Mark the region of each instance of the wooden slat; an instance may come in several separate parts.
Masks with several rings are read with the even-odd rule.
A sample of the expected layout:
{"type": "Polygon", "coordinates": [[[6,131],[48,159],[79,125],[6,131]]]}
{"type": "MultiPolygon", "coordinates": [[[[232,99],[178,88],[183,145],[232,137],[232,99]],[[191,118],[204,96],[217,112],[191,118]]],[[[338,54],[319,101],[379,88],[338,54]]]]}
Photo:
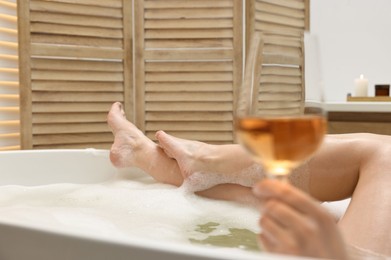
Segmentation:
{"type": "Polygon", "coordinates": [[[110,149],[111,146],[113,142],[111,139],[110,141],[100,142],[81,143],[75,144],[70,143],[60,144],[56,144],[38,145],[34,145],[35,149],[83,149],[87,148],[102,149],[110,149]]]}
{"type": "Polygon", "coordinates": [[[262,75],[270,75],[289,76],[294,76],[301,77],[302,73],[302,71],[300,67],[292,67],[288,66],[284,67],[280,65],[278,66],[265,66],[265,64],[262,68],[262,75]]]}
{"type": "Polygon", "coordinates": [[[302,44],[301,37],[291,37],[287,36],[269,35],[264,35],[263,39],[266,47],[269,45],[286,46],[291,47],[302,48],[302,44]]]}
{"type": "Polygon", "coordinates": [[[145,32],[145,38],[148,39],[206,39],[210,38],[214,39],[223,38],[233,38],[233,33],[232,29],[163,29],[165,30],[157,29],[146,29],[145,32]]]}
{"type": "Polygon", "coordinates": [[[301,92],[302,90],[302,85],[300,84],[296,84],[270,83],[264,83],[266,84],[262,84],[262,89],[261,87],[260,92],[301,92]]]}
{"type": "Polygon", "coordinates": [[[233,68],[232,62],[222,61],[211,62],[201,61],[196,62],[190,61],[184,61],[180,62],[174,61],[165,61],[163,62],[146,62],[145,67],[145,72],[197,72],[201,71],[205,72],[218,71],[232,72],[233,68]]]}
{"type": "Polygon", "coordinates": [[[302,28],[304,30],[305,25],[304,22],[304,17],[303,19],[293,18],[283,16],[275,15],[264,12],[257,12],[256,11],[255,16],[256,21],[267,23],[292,27],[298,28],[302,28]]]}
{"type": "Polygon", "coordinates": [[[55,2],[51,1],[30,0],[30,10],[35,11],[39,11],[56,13],[75,14],[97,16],[107,17],[122,18],[122,10],[118,8],[112,8],[99,6],[83,5],[68,3],[55,2]]]}
{"type": "Polygon", "coordinates": [[[191,52],[187,49],[160,50],[159,49],[155,50],[146,50],[144,54],[146,60],[207,60],[224,59],[228,59],[232,58],[233,53],[233,49],[193,49],[191,52]]]}
{"type": "Polygon", "coordinates": [[[233,105],[231,100],[224,102],[219,101],[219,102],[214,101],[208,102],[203,100],[200,102],[188,102],[180,100],[182,101],[159,102],[153,101],[155,102],[146,102],[146,111],[232,111],[233,105]]]}
{"type": "Polygon", "coordinates": [[[233,131],[233,126],[232,122],[226,121],[228,122],[209,122],[211,121],[205,122],[201,121],[191,122],[177,122],[176,121],[174,125],[173,122],[158,121],[146,122],[146,131],[156,131],[161,130],[170,131],[170,130],[174,131],[178,129],[185,131],[233,131]]]}
{"type": "Polygon", "coordinates": [[[222,82],[228,82],[232,81],[232,72],[148,72],[145,76],[145,81],[148,82],[195,82],[193,81],[199,82],[206,81],[211,82],[215,81],[222,82]]]}
{"type": "Polygon", "coordinates": [[[54,13],[38,12],[33,11],[30,13],[31,17],[31,21],[36,23],[36,22],[52,24],[71,25],[81,26],[79,25],[87,26],[91,26],[101,28],[105,28],[122,29],[122,19],[115,19],[108,17],[99,17],[80,15],[74,15],[54,13]]]}
{"type": "Polygon", "coordinates": [[[145,0],[144,3],[145,8],[150,9],[157,9],[178,8],[221,8],[223,7],[228,8],[233,6],[233,2],[230,0],[216,0],[212,1],[208,0],[185,0],[187,1],[175,0],[156,1],[154,0],[145,0]]]}
{"type": "Polygon", "coordinates": [[[107,118],[107,113],[91,113],[78,112],[74,113],[34,113],[33,116],[33,124],[38,124],[59,123],[76,123],[99,122],[106,122],[107,118]]]}
{"type": "Polygon", "coordinates": [[[233,48],[232,43],[232,39],[224,38],[219,38],[221,39],[215,38],[203,39],[148,39],[145,42],[146,49],[150,49],[169,48],[173,49],[178,48],[190,48],[194,49],[201,48],[233,48]]]}
{"type": "Polygon", "coordinates": [[[232,8],[221,8],[217,9],[201,8],[187,8],[179,9],[174,8],[170,9],[146,9],[144,16],[146,20],[151,19],[205,19],[212,18],[216,19],[225,18],[233,18],[232,8]]]}
{"type": "Polygon", "coordinates": [[[300,102],[301,100],[301,93],[272,93],[266,92],[268,93],[261,93],[259,96],[258,100],[261,101],[296,101],[300,102]]]}
{"type": "Polygon", "coordinates": [[[71,81],[42,81],[34,80],[32,83],[32,91],[51,91],[62,92],[66,91],[75,92],[122,92],[124,87],[122,82],[99,82],[95,81],[91,82],[71,81]]]}
{"type": "Polygon", "coordinates": [[[261,76],[261,80],[259,81],[263,84],[264,83],[275,83],[292,84],[302,84],[302,80],[301,77],[287,76],[283,76],[267,75],[263,75],[265,76],[261,76]]]}
{"type": "Polygon", "coordinates": [[[98,113],[100,112],[107,113],[111,107],[112,102],[86,102],[84,103],[80,102],[64,103],[42,102],[38,102],[40,103],[35,103],[32,109],[32,113],[43,113],[47,112],[56,113],[85,112],[91,112],[98,113]]]}
{"type": "Polygon", "coordinates": [[[159,92],[153,93],[147,92],[145,95],[145,101],[201,101],[205,101],[203,102],[212,101],[216,102],[225,101],[232,101],[232,93],[230,92],[217,92],[219,93],[207,92],[204,93],[200,92],[188,92],[182,93],[178,92],[178,93],[174,92],[170,93],[171,92],[165,92],[161,93],[159,92]]]}
{"type": "Polygon", "coordinates": [[[69,134],[47,135],[37,135],[34,137],[33,144],[35,146],[46,145],[67,144],[72,143],[70,144],[85,143],[111,142],[113,141],[113,137],[112,133],[86,133],[82,134],[69,134]]]}
{"type": "Polygon", "coordinates": [[[110,59],[117,60],[121,60],[123,56],[123,51],[119,49],[105,48],[94,47],[76,46],[64,46],[46,45],[34,43],[31,46],[31,52],[32,56],[60,57],[81,58],[110,59]]]}
{"type": "Polygon", "coordinates": [[[103,1],[89,0],[51,0],[49,1],[61,3],[82,4],[80,5],[98,6],[102,7],[119,8],[122,6],[122,0],[107,0],[103,1]]]}
{"type": "Polygon", "coordinates": [[[290,7],[286,7],[269,3],[268,3],[261,1],[256,1],[255,4],[255,10],[274,14],[295,18],[304,19],[305,17],[304,9],[295,9],[290,7]]]}
{"type": "MultiPolygon", "coordinates": [[[[216,141],[221,141],[232,142],[232,132],[230,131],[217,131],[213,132],[209,131],[209,132],[186,131],[180,132],[182,131],[168,131],[168,133],[175,136],[179,138],[194,140],[198,140],[203,142],[216,141]]],[[[149,138],[153,138],[154,134],[155,133],[151,133],[147,132],[146,134],[149,138]]]]}
{"type": "Polygon", "coordinates": [[[53,71],[47,70],[32,70],[31,80],[49,80],[62,81],[60,80],[69,81],[94,81],[117,82],[123,82],[123,72],[103,72],[81,71],[67,71],[51,70],[53,71]]]}
{"type": "Polygon", "coordinates": [[[152,91],[165,92],[194,92],[194,90],[205,92],[208,91],[216,92],[225,91],[232,91],[233,83],[231,82],[167,82],[149,82],[145,84],[145,91],[152,92],[152,91]]]}
{"type": "Polygon", "coordinates": [[[281,108],[268,110],[264,109],[258,111],[260,112],[258,113],[279,116],[299,115],[303,114],[302,113],[302,109],[299,107],[295,109],[289,108],[281,108]]]}
{"type": "Polygon", "coordinates": [[[276,35],[290,36],[299,37],[301,36],[303,32],[303,28],[299,27],[291,27],[282,25],[267,23],[258,21],[254,21],[254,26],[255,30],[261,31],[269,34],[276,35]]]}
{"type": "Polygon", "coordinates": [[[31,35],[31,42],[34,43],[57,44],[68,45],[91,46],[107,47],[116,48],[123,48],[123,43],[122,39],[105,38],[99,37],[72,36],[66,35],[57,35],[39,34],[35,34],[31,35]]]}
{"type": "Polygon", "coordinates": [[[111,133],[111,132],[106,122],[102,123],[77,123],[55,124],[41,124],[33,125],[33,133],[34,135],[45,134],[56,134],[79,133],[101,133],[106,132],[111,133]]]}
{"type": "Polygon", "coordinates": [[[301,10],[304,9],[305,6],[303,1],[299,1],[293,0],[295,1],[289,0],[257,0],[255,1],[262,2],[277,5],[290,8],[299,9],[301,10]]]}
{"type": "Polygon", "coordinates": [[[279,54],[284,56],[293,57],[301,57],[302,53],[301,48],[293,47],[278,45],[271,45],[265,44],[264,47],[263,52],[269,54],[279,54]]]}
{"type": "Polygon", "coordinates": [[[171,121],[175,122],[178,121],[232,121],[233,117],[231,112],[148,112],[146,115],[146,120],[149,121],[171,121]]]}
{"type": "Polygon", "coordinates": [[[56,70],[75,71],[73,70],[82,71],[90,71],[111,72],[123,72],[123,67],[124,67],[122,62],[100,61],[73,60],[67,59],[53,59],[35,58],[31,58],[31,65],[32,69],[49,70],[56,70]]]}
{"type": "Polygon", "coordinates": [[[69,25],[51,24],[35,22],[31,24],[30,29],[32,33],[38,33],[59,35],[82,36],[95,37],[99,37],[119,39],[123,37],[122,33],[123,33],[121,29],[107,28],[90,27],[77,25],[69,25]]]}
{"type": "MultiPolygon", "coordinates": [[[[266,101],[262,101],[262,107],[265,109],[279,109],[281,107],[281,103],[278,101],[269,101],[269,99],[266,103],[266,101]]],[[[300,102],[295,101],[287,102],[284,101],[284,107],[287,108],[300,108],[301,105],[300,102]]]]}
{"type": "MultiPolygon", "coordinates": [[[[279,45],[265,45],[263,49],[263,56],[267,57],[269,61],[271,59],[273,58],[280,59],[284,60],[280,57],[285,57],[288,59],[296,58],[300,59],[303,57],[301,48],[294,47],[290,47],[279,45]],[[266,56],[271,56],[269,57],[266,56]]],[[[278,60],[274,61],[271,60],[271,63],[279,64],[278,60]]]]}
{"type": "Polygon", "coordinates": [[[290,65],[294,65],[299,66],[303,65],[303,60],[302,56],[290,56],[275,54],[266,54],[263,56],[263,60],[264,64],[273,64],[290,65]]]}
{"type": "Polygon", "coordinates": [[[217,39],[212,38],[208,39],[149,39],[145,40],[145,45],[146,49],[169,48],[226,48],[233,48],[232,39],[227,39],[223,38],[217,39]]]}
{"type": "Polygon", "coordinates": [[[170,29],[197,29],[218,28],[233,28],[233,20],[231,19],[174,19],[150,19],[145,21],[145,29],[165,29],[163,30],[170,29]]]}
{"type": "Polygon", "coordinates": [[[103,92],[99,93],[99,92],[94,93],[86,92],[88,93],[72,92],[56,92],[52,93],[48,92],[32,92],[32,101],[35,102],[114,102],[123,100],[123,93],[109,93],[103,92]]]}

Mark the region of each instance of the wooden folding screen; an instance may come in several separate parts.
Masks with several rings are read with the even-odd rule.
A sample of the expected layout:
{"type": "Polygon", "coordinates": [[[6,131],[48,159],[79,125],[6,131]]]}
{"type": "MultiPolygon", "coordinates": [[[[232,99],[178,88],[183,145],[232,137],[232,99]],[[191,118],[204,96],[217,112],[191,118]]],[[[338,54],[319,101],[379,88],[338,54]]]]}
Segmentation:
{"type": "MultiPolygon", "coordinates": [[[[109,148],[113,138],[106,124],[106,114],[112,102],[119,101],[124,103],[128,118],[153,139],[156,130],[162,129],[177,136],[215,143],[229,143],[233,141],[233,111],[236,89],[241,86],[243,55],[243,0],[107,0],[103,1],[87,0],[18,0],[21,103],[21,128],[22,148],[80,148],[84,147],[109,148]]],[[[308,0],[246,0],[246,36],[250,35],[253,30],[259,30],[272,36],[265,49],[273,50],[288,50],[295,55],[292,60],[302,59],[302,54],[301,36],[308,23],[308,0]],[[278,42],[283,37],[292,37],[287,47],[278,42]]],[[[273,92],[284,92],[287,96],[296,98],[305,96],[303,81],[299,82],[302,66],[298,70],[274,71],[271,80],[281,76],[290,80],[281,88],[271,81],[272,90],[265,89],[266,98],[276,98],[273,92]]]]}
{"type": "Polygon", "coordinates": [[[247,42],[254,31],[259,31],[263,33],[264,46],[263,51],[263,58],[261,72],[261,80],[262,84],[259,89],[259,102],[267,103],[268,110],[275,110],[275,104],[282,100],[287,100],[291,102],[283,109],[276,110],[275,113],[281,113],[285,114],[300,113],[304,111],[305,90],[304,69],[304,52],[303,39],[304,31],[308,29],[309,25],[309,0],[247,0],[247,20],[246,24],[247,28],[247,42]]]}
{"type": "Polygon", "coordinates": [[[115,101],[123,102],[129,115],[131,115],[131,72],[132,68],[131,45],[131,0],[107,0],[103,1],[87,0],[20,0],[18,3],[20,56],[21,114],[22,149],[41,148],[108,148],[112,142],[112,135],[106,124],[106,116],[111,104],[115,101]]]}
{"type": "Polygon", "coordinates": [[[156,130],[162,129],[179,137],[187,138],[216,143],[229,143],[233,141],[232,116],[235,90],[241,83],[242,65],[242,52],[243,2],[239,0],[135,0],[135,50],[136,120],[137,125],[146,132],[149,137],[153,138],[156,130]]]}

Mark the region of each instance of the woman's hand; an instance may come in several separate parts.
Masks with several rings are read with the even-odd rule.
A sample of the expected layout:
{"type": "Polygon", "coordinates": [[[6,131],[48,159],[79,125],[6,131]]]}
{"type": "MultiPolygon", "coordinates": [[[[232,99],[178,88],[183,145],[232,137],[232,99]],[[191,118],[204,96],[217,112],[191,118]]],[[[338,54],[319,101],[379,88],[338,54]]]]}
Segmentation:
{"type": "Polygon", "coordinates": [[[308,195],[289,184],[274,180],[267,179],[256,184],[253,189],[255,196],[259,198],[261,203],[261,216],[260,223],[261,231],[259,239],[265,249],[270,252],[295,255],[325,258],[332,259],[347,259],[344,242],[336,224],[332,216],[316,201],[308,195]]]}

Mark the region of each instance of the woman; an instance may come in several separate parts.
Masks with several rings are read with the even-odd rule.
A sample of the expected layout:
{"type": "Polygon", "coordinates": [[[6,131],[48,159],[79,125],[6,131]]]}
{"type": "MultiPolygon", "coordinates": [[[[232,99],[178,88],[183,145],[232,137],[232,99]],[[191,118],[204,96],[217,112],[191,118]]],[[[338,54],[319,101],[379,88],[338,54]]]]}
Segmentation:
{"type": "Polygon", "coordinates": [[[261,208],[262,214],[260,221],[262,232],[259,236],[264,248],[271,252],[334,259],[348,259],[352,252],[366,252],[362,248],[372,255],[382,256],[391,255],[391,222],[389,221],[391,213],[391,164],[389,160],[391,153],[391,137],[367,134],[333,135],[327,136],[323,145],[313,158],[294,171],[290,179],[291,185],[263,178],[262,168],[256,165],[245,151],[238,145],[213,145],[176,138],[158,130],[156,134],[159,145],[153,142],[131,123],[127,121],[120,103],[114,103],[108,115],[108,123],[115,137],[110,156],[112,163],[117,167],[139,167],[158,181],[178,186],[183,185],[203,196],[216,199],[230,200],[255,206],[261,208]],[[352,197],[351,202],[345,214],[337,223],[318,202],[339,200],[352,197]]]}

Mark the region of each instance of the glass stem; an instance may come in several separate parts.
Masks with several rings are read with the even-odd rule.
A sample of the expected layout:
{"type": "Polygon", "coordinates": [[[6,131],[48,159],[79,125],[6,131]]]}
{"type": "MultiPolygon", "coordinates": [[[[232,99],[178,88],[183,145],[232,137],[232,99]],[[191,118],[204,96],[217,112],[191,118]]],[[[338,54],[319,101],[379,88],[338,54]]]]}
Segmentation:
{"type": "Polygon", "coordinates": [[[287,174],[285,175],[272,175],[272,179],[275,179],[283,183],[289,183],[289,175],[287,174]]]}
{"type": "Polygon", "coordinates": [[[277,180],[283,183],[289,183],[290,170],[289,173],[281,174],[270,173],[270,171],[268,175],[267,173],[267,176],[268,178],[277,180]]]}

